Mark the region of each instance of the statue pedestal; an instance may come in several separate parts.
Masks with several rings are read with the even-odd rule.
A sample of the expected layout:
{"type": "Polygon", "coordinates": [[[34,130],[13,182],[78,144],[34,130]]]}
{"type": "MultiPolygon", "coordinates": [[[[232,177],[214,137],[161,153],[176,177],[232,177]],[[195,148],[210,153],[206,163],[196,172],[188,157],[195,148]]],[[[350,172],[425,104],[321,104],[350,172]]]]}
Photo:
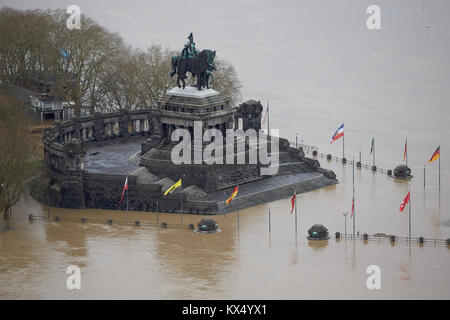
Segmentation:
{"type": "Polygon", "coordinates": [[[185,89],[178,87],[174,87],[166,93],[166,95],[171,96],[176,96],[188,98],[195,98],[199,99],[204,98],[215,96],[219,96],[221,94],[217,91],[212,89],[205,89],[199,90],[195,87],[185,87],[185,89]]]}
{"type": "MultiPolygon", "coordinates": [[[[227,165],[225,158],[222,164],[216,164],[196,163],[194,156],[191,156],[191,162],[176,165],[172,162],[171,155],[172,150],[179,142],[171,142],[172,133],[177,129],[187,129],[190,134],[192,143],[191,147],[192,153],[203,156],[203,149],[212,141],[203,141],[198,145],[194,144],[194,136],[203,137],[206,130],[213,128],[219,130],[225,139],[227,129],[232,129],[235,122],[235,117],[241,114],[238,107],[231,106],[228,98],[223,96],[218,92],[212,89],[205,89],[199,90],[195,87],[188,87],[184,89],[176,87],[167,92],[159,102],[154,114],[156,121],[161,127],[161,134],[159,142],[153,142],[154,147],[147,146],[141,158],[140,165],[145,167],[153,174],[165,175],[175,181],[183,177],[183,188],[194,184],[207,191],[211,191],[234,186],[239,183],[244,183],[256,179],[260,179],[258,164],[241,164],[227,165]]],[[[226,148],[226,141],[224,141],[224,151],[226,148]]]]}

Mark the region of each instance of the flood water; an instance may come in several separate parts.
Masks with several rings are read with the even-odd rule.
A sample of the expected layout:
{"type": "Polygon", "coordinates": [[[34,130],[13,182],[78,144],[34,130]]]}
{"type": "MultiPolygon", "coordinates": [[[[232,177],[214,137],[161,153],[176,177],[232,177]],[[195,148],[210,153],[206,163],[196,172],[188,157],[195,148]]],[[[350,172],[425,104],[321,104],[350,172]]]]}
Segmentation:
{"type": "MultiPolygon", "coordinates": [[[[317,146],[322,153],[342,154],[341,140],[331,145],[328,140],[341,123],[345,123],[346,159],[358,158],[361,149],[363,162],[371,165],[370,144],[373,134],[376,142],[376,165],[390,170],[403,161],[404,138],[408,137],[408,163],[414,176],[410,181],[398,181],[378,172],[355,168],[356,208],[356,231],[370,234],[382,232],[408,236],[408,214],[398,212],[402,200],[411,189],[412,235],[443,239],[450,238],[449,155],[450,50],[450,1],[376,1],[381,8],[382,30],[370,31],[366,28],[366,9],[373,1],[315,1],[199,1],[180,11],[176,2],[131,1],[126,6],[120,1],[97,2],[77,1],[83,13],[122,35],[130,44],[144,48],[152,43],[181,49],[189,33],[193,31],[197,49],[207,48],[216,49],[220,58],[225,58],[233,63],[242,82],[243,99],[271,100],[270,124],[272,128],[280,128],[280,135],[293,140],[298,132],[300,141],[317,146]],[[423,166],[439,144],[441,148],[441,192],[438,191],[438,161],[426,165],[426,183],[424,188],[423,166]]],[[[197,223],[202,217],[195,215],[183,215],[184,228],[105,224],[106,220],[127,221],[125,211],[50,209],[51,216],[97,219],[105,223],[28,221],[28,214],[47,215],[47,207],[25,195],[13,210],[10,230],[0,232],[0,299],[26,298],[86,299],[107,298],[193,299],[297,299],[303,298],[408,299],[450,299],[450,249],[444,245],[390,244],[386,242],[334,239],[334,232],[344,232],[344,212],[350,212],[352,199],[352,166],[318,158],[322,166],[335,171],[340,184],[299,195],[299,233],[296,240],[294,229],[294,216],[290,214],[290,198],[239,211],[239,231],[236,213],[214,217],[223,231],[217,234],[201,235],[188,230],[187,223],[197,223]],[[307,229],[315,223],[325,224],[332,237],[326,242],[309,242],[306,238],[307,229]],[[66,289],[66,268],[73,264],[81,267],[82,290],[66,289]],[[381,270],[381,290],[368,290],[366,268],[377,264],[381,270]],[[269,208],[271,212],[271,233],[267,232],[269,208]]],[[[156,213],[129,212],[129,221],[156,222],[156,213]]],[[[42,8],[68,7],[70,1],[39,1],[42,8]]],[[[159,222],[179,223],[180,215],[160,213],[159,222]]],[[[36,2],[3,1],[17,8],[36,8],[36,2]]],[[[352,220],[347,216],[347,232],[351,232],[352,220]]]]}

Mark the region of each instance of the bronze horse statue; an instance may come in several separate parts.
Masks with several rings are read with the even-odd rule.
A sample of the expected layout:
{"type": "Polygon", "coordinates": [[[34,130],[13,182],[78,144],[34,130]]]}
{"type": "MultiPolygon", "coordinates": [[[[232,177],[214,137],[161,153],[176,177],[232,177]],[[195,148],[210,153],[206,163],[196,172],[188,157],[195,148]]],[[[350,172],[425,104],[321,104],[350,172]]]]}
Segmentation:
{"type": "Polygon", "coordinates": [[[211,77],[213,82],[212,70],[216,70],[215,64],[214,66],[215,51],[204,49],[194,58],[185,58],[180,56],[174,55],[172,56],[171,61],[172,69],[169,76],[173,77],[176,73],[178,75],[177,82],[178,87],[181,87],[180,80],[182,81],[182,87],[184,90],[185,86],[186,72],[191,72],[194,79],[196,76],[196,86],[199,91],[203,87],[209,88],[209,78],[211,77]]]}

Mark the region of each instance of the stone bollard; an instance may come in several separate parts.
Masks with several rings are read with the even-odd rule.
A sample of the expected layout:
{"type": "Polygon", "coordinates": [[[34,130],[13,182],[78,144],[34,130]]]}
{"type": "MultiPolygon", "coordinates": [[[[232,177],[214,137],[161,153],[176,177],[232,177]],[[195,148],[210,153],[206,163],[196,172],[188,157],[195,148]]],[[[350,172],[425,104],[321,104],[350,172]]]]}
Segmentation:
{"type": "Polygon", "coordinates": [[[107,223],[110,225],[112,225],[113,221],[114,220],[110,219],[106,221],[108,222],[107,223]]]}
{"type": "Polygon", "coordinates": [[[331,154],[327,154],[327,160],[331,160],[332,159],[332,155],[331,154]]]}
{"type": "Polygon", "coordinates": [[[396,239],[395,235],[391,235],[390,239],[392,244],[394,244],[396,240],[396,239]]]}
{"type": "Polygon", "coordinates": [[[418,239],[419,240],[419,244],[423,245],[424,243],[424,239],[421,235],[418,239]]]}
{"type": "Polygon", "coordinates": [[[167,228],[167,223],[166,222],[162,222],[161,225],[162,228],[167,228]]]}
{"type": "Polygon", "coordinates": [[[335,235],[336,239],[340,239],[341,235],[340,232],[336,232],[335,235]]]}
{"type": "Polygon", "coordinates": [[[29,221],[33,221],[34,217],[32,214],[29,214],[29,221]]]}
{"type": "Polygon", "coordinates": [[[317,156],[318,153],[317,150],[313,150],[312,154],[314,155],[312,156],[317,156]]]}
{"type": "Polygon", "coordinates": [[[368,240],[368,235],[369,234],[365,233],[363,235],[363,240],[366,241],[368,240]]]}
{"type": "Polygon", "coordinates": [[[140,226],[140,221],[136,221],[134,222],[135,226],[140,226]]]}
{"type": "Polygon", "coordinates": [[[189,224],[189,230],[194,230],[195,227],[194,224],[189,224]]]}
{"type": "Polygon", "coordinates": [[[54,219],[56,222],[60,220],[61,219],[57,216],[55,216],[54,219]]]}
{"type": "Polygon", "coordinates": [[[81,219],[81,223],[86,223],[86,218],[82,217],[81,219]]]}

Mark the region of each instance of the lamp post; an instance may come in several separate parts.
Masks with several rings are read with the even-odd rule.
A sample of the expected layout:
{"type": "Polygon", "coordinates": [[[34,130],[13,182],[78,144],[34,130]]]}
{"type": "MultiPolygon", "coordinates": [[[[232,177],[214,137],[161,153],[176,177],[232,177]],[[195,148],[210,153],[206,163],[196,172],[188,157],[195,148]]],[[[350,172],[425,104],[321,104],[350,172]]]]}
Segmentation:
{"type": "Polygon", "coordinates": [[[344,214],[343,212],[344,220],[344,231],[345,229],[344,234],[345,236],[346,234],[346,218],[348,214],[346,211],[344,214]]]}

